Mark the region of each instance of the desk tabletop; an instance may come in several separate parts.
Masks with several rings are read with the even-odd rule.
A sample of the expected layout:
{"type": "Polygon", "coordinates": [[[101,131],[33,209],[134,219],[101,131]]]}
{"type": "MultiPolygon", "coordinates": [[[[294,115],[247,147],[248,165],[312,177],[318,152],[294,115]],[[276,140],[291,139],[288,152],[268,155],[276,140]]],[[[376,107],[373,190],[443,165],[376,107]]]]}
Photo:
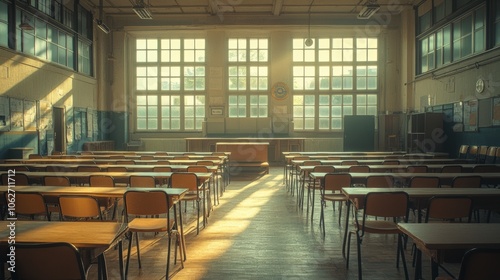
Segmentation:
{"type": "MultiPolygon", "coordinates": [[[[67,187],[55,186],[49,186],[32,185],[28,186],[16,186],[15,189],[16,192],[37,192],[43,195],[87,195],[95,197],[113,197],[118,198],[122,197],[126,191],[133,190],[162,190],[167,193],[167,195],[176,197],[180,198],[187,193],[188,189],[184,188],[137,188],[115,187],[93,187],[71,186],[67,187]]],[[[9,188],[8,186],[0,186],[0,192],[7,192],[9,188]]]]}
{"type": "Polygon", "coordinates": [[[402,191],[407,193],[410,197],[415,198],[420,197],[429,198],[433,196],[443,195],[444,196],[455,196],[486,197],[500,197],[500,189],[490,188],[343,188],[342,191],[349,199],[360,198],[364,198],[368,193],[373,192],[397,192],[402,191]]]}
{"type": "Polygon", "coordinates": [[[402,232],[406,234],[418,244],[429,250],[464,249],[479,247],[500,248],[500,224],[496,223],[418,223],[409,223],[407,224],[399,224],[398,226],[402,232]]]}
{"type": "MultiPolygon", "coordinates": [[[[128,230],[127,225],[114,222],[67,222],[45,221],[15,221],[16,243],[36,243],[65,242],[70,243],[79,248],[88,248],[109,247],[121,236],[128,230]]],[[[9,226],[12,221],[0,221],[0,244],[7,244],[10,231],[9,226]]]]}
{"type": "MultiPolygon", "coordinates": [[[[128,178],[131,176],[149,176],[157,178],[170,178],[174,172],[72,172],[74,171],[66,172],[51,172],[43,171],[38,172],[24,171],[19,173],[25,174],[29,177],[33,177],[40,178],[47,176],[65,176],[69,178],[86,178],[97,175],[97,176],[102,175],[110,176],[114,178],[128,178]]],[[[208,172],[209,173],[199,172],[201,173],[195,172],[199,180],[200,179],[208,179],[212,177],[214,173],[208,172]]]]}

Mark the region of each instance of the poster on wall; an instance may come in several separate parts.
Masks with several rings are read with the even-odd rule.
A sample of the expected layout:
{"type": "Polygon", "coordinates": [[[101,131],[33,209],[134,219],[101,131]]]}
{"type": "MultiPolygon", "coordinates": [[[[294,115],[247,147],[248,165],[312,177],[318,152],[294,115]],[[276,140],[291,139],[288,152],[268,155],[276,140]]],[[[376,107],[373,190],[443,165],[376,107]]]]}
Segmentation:
{"type": "Polygon", "coordinates": [[[36,116],[36,102],[27,100],[24,100],[24,129],[32,131],[36,130],[37,125],[36,116]]]}
{"type": "Polygon", "coordinates": [[[0,131],[8,131],[10,128],[10,113],[9,102],[9,98],[0,96],[0,131]]]}
{"type": "Polygon", "coordinates": [[[478,100],[474,99],[476,100],[471,100],[464,102],[464,112],[463,117],[464,131],[477,131],[478,129],[478,100]]]}
{"type": "Polygon", "coordinates": [[[458,123],[462,123],[463,121],[463,107],[462,102],[457,102],[453,104],[453,122],[458,123]]]}
{"type": "Polygon", "coordinates": [[[500,97],[497,97],[493,98],[492,107],[493,105],[492,114],[492,125],[500,125],[500,97]]]}
{"type": "Polygon", "coordinates": [[[11,130],[14,131],[22,131],[24,128],[24,119],[23,112],[24,114],[23,104],[23,100],[12,98],[10,98],[10,109],[11,117],[10,122],[11,120],[11,130]]]}
{"type": "Polygon", "coordinates": [[[93,112],[91,108],[88,108],[86,112],[87,116],[87,137],[91,138],[93,137],[92,133],[93,135],[93,112]]]}

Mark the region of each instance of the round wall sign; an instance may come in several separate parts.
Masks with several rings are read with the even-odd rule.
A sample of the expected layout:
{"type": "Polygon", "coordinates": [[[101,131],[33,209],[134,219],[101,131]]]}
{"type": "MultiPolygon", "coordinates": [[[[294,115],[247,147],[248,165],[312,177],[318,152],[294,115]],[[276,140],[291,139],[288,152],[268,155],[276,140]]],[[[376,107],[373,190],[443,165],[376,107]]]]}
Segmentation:
{"type": "Polygon", "coordinates": [[[478,93],[482,93],[484,91],[485,87],[485,83],[483,79],[479,78],[476,82],[476,92],[478,93]]]}
{"type": "Polygon", "coordinates": [[[272,92],[271,93],[273,97],[274,98],[278,100],[282,100],[287,98],[289,90],[287,85],[286,84],[282,82],[277,82],[279,83],[274,84],[272,88],[272,92]]]}

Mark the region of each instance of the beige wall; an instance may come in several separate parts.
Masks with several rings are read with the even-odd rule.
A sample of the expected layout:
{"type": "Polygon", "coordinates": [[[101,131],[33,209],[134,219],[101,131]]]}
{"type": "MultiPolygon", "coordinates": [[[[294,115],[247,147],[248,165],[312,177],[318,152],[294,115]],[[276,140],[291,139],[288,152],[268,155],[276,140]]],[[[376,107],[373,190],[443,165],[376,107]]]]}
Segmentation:
{"type": "Polygon", "coordinates": [[[29,58],[18,54],[10,50],[0,48],[0,95],[29,100],[42,100],[48,102],[54,106],[70,108],[73,107],[80,107],[95,108],[97,103],[97,83],[95,79],[84,76],[68,70],[62,67],[44,62],[35,58],[29,58]]]}

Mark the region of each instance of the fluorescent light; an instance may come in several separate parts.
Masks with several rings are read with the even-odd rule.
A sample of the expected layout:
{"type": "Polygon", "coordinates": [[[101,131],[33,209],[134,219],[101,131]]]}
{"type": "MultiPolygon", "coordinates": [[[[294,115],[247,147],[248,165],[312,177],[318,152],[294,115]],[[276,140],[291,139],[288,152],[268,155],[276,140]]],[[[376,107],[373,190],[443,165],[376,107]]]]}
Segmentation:
{"type": "Polygon", "coordinates": [[[381,7],[377,4],[366,4],[360,12],[357,17],[359,19],[368,19],[376,13],[380,8],[381,7]]]}
{"type": "Polygon", "coordinates": [[[98,19],[96,21],[97,25],[101,31],[102,31],[106,34],[107,34],[111,31],[110,29],[102,20],[98,19]]]}
{"type": "Polygon", "coordinates": [[[34,27],[29,23],[29,19],[25,16],[23,19],[23,21],[19,24],[19,28],[20,28],[25,31],[30,31],[34,30],[34,27]]]}
{"type": "Polygon", "coordinates": [[[134,12],[140,17],[138,18],[145,19],[153,19],[151,12],[144,6],[142,5],[137,5],[133,7],[134,12]]]}

